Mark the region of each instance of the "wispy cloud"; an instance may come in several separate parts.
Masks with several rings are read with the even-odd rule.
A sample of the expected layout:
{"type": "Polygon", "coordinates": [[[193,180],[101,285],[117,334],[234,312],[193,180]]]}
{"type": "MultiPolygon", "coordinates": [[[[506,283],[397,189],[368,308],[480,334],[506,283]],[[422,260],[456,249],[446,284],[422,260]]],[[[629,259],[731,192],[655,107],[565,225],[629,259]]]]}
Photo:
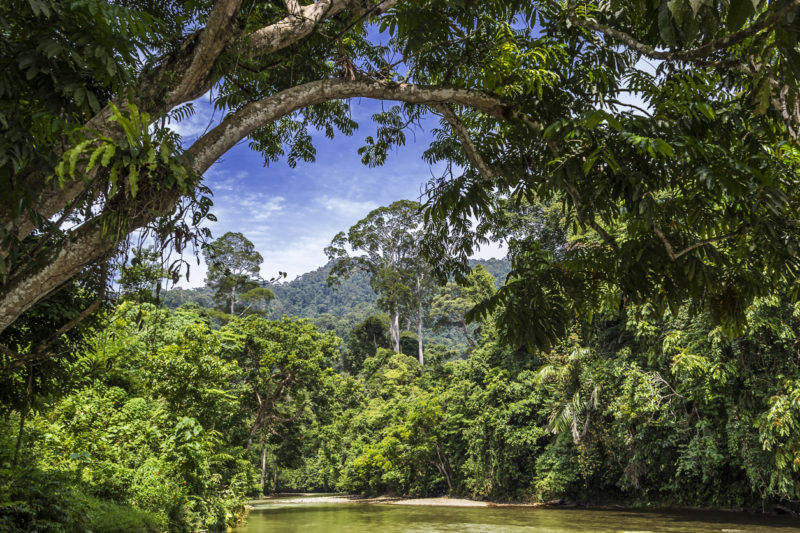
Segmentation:
{"type": "Polygon", "coordinates": [[[315,198],[314,202],[329,213],[341,218],[350,218],[357,217],[362,218],[371,211],[379,207],[379,204],[372,200],[360,201],[356,201],[340,197],[333,197],[328,194],[315,198]]]}
{"type": "Polygon", "coordinates": [[[248,172],[243,170],[235,171],[226,170],[220,166],[214,166],[205,173],[204,178],[205,182],[210,186],[215,193],[222,191],[233,191],[242,185],[243,181],[248,177],[248,172]]]}

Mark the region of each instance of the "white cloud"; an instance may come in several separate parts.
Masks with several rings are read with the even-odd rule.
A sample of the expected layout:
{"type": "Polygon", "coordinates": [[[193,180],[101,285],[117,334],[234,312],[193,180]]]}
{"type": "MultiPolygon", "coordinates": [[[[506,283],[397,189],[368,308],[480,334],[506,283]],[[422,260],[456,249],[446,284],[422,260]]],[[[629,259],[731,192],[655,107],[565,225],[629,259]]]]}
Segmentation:
{"type": "Polygon", "coordinates": [[[239,231],[244,233],[248,236],[251,231],[255,229],[251,224],[255,222],[262,223],[273,218],[275,214],[282,212],[285,208],[286,200],[283,196],[270,194],[260,191],[246,190],[246,182],[250,175],[245,171],[227,171],[219,167],[215,167],[206,172],[204,177],[206,183],[215,193],[212,212],[217,218],[219,222],[210,226],[215,234],[226,231],[239,231]]]}
{"type": "Polygon", "coordinates": [[[291,280],[304,273],[314,270],[327,263],[327,258],[323,250],[330,242],[332,235],[328,237],[311,236],[302,238],[278,248],[272,248],[261,252],[265,262],[262,267],[262,275],[266,278],[272,277],[279,271],[288,272],[287,280],[291,280]]]}
{"type": "Polygon", "coordinates": [[[480,247],[472,257],[474,259],[504,259],[508,253],[502,242],[492,241],[491,242],[480,247]]]}
{"type": "Polygon", "coordinates": [[[248,173],[244,171],[230,171],[222,170],[218,165],[209,169],[204,175],[205,182],[212,185],[213,191],[232,191],[241,186],[244,180],[248,177],[248,173]]]}
{"type": "MultiPolygon", "coordinates": [[[[273,243],[267,246],[259,246],[258,243],[261,232],[253,232],[245,235],[255,243],[264,260],[261,266],[261,276],[266,279],[276,276],[279,271],[287,272],[289,281],[304,273],[314,270],[328,262],[323,249],[330,243],[332,236],[320,237],[304,237],[290,243],[279,245],[273,243]]],[[[198,287],[203,286],[207,269],[201,258],[201,264],[197,265],[194,258],[186,257],[191,265],[191,275],[189,281],[182,279],[177,285],[184,288],[198,287]]]]}
{"type": "Polygon", "coordinates": [[[346,198],[334,197],[328,195],[325,195],[315,198],[314,202],[329,213],[340,218],[345,218],[350,219],[354,218],[358,219],[362,218],[371,211],[379,207],[377,203],[373,201],[354,201],[346,198]]]}

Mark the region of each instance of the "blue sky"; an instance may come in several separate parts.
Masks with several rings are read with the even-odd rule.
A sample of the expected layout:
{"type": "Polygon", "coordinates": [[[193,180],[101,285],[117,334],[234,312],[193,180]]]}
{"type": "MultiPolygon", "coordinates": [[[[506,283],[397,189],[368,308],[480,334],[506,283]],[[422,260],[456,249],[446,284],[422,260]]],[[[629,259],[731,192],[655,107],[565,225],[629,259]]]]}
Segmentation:
{"type": "MultiPolygon", "coordinates": [[[[248,148],[246,141],[233,148],[205,174],[205,182],[214,192],[214,213],[219,221],[207,223],[215,238],[229,231],[241,232],[252,241],[263,257],[262,276],[269,279],[280,271],[288,272],[288,280],[325,264],[327,260],[323,251],[337,232],[346,230],[372,210],[400,199],[419,199],[425,185],[434,170],[420,157],[430,141],[430,129],[438,124],[434,117],[423,123],[423,129],[407,135],[406,145],[391,153],[383,167],[369,168],[363,165],[357,152],[365,137],[374,133],[375,127],[369,118],[374,113],[391,106],[391,102],[357,99],[352,101],[352,115],[360,127],[350,138],[339,133],[332,141],[320,133],[313,135],[318,155],[313,163],[299,163],[292,169],[283,160],[264,167],[262,157],[248,148]]],[[[195,115],[175,126],[187,146],[210,125],[218,122],[220,114],[214,114],[206,96],[195,103],[195,115]]],[[[179,282],[182,287],[202,286],[206,268],[187,257],[192,264],[190,279],[179,282]]],[[[502,257],[506,252],[495,244],[479,252],[478,257],[502,257]]]]}

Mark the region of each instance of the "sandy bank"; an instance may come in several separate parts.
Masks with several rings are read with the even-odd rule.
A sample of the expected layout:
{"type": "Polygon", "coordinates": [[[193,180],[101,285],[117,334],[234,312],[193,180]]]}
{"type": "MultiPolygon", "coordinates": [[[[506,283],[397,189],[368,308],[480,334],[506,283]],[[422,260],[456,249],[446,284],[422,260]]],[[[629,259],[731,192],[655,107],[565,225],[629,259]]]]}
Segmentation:
{"type": "MultiPolygon", "coordinates": [[[[507,506],[511,504],[502,504],[458,498],[439,497],[435,498],[406,498],[385,496],[370,498],[366,498],[356,495],[322,495],[298,494],[296,495],[281,495],[265,499],[251,501],[249,505],[256,506],[267,504],[318,504],[341,503],[374,504],[420,506],[463,507],[488,507],[507,506]]],[[[527,506],[538,506],[542,504],[523,504],[527,506]]]]}

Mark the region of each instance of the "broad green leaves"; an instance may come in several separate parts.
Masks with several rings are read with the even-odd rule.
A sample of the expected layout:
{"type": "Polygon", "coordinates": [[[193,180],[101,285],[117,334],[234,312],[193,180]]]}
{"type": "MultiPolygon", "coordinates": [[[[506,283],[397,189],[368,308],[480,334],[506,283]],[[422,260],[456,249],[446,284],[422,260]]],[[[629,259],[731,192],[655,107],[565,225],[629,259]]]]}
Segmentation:
{"type": "Polygon", "coordinates": [[[778,116],[776,88],[783,83],[787,106],[796,100],[797,89],[784,66],[793,53],[785,45],[760,52],[782,34],[790,20],[764,25],[776,5],[675,1],[612,5],[580,4],[570,16],[587,24],[566,30],[551,16],[545,17],[540,34],[573,55],[568,60],[553,56],[556,80],[543,90],[543,102],[518,97],[520,124],[467,121],[471,133],[502,175],[489,185],[442,140],[429,153],[467,167],[462,177],[432,182],[427,216],[441,225],[436,233],[462,261],[457,265],[443,252],[434,263],[462,269],[475,244],[486,238],[487,231],[515,218],[502,211],[528,203],[548,203],[557,198],[568,232],[561,253],[529,269],[525,256],[539,257],[534,243],[522,244],[515,266],[520,275],[498,294],[484,313],[512,304],[516,306],[500,323],[519,344],[547,347],[561,336],[574,316],[587,316],[625,302],[652,304],[660,314],[691,299],[732,335],[743,332],[746,306],[759,296],[795,286],[800,264],[795,230],[800,214],[796,160],[779,154],[794,135],[792,119],[778,116]],[[751,77],[733,66],[748,53],[767,58],[751,77]],[[730,63],[705,64],[709,57],[729,57],[730,63]],[[750,32],[730,37],[737,28],[760,24],[750,32]],[[470,216],[480,220],[476,229],[463,222],[470,216]]]}

